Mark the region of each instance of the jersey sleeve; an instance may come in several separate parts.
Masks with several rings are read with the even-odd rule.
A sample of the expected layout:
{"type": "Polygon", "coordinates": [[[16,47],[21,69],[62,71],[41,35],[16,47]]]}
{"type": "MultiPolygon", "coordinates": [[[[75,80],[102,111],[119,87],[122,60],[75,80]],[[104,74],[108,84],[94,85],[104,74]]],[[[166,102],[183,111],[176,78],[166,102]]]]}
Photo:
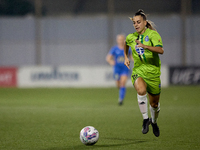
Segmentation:
{"type": "Polygon", "coordinates": [[[109,52],[110,55],[115,55],[115,47],[112,47],[109,52]]]}
{"type": "Polygon", "coordinates": [[[130,37],[130,33],[126,38],[126,45],[130,46],[131,41],[130,37]]]}
{"type": "Polygon", "coordinates": [[[153,46],[156,47],[163,47],[163,45],[161,37],[157,32],[153,32],[151,35],[150,41],[151,40],[153,46]]]}

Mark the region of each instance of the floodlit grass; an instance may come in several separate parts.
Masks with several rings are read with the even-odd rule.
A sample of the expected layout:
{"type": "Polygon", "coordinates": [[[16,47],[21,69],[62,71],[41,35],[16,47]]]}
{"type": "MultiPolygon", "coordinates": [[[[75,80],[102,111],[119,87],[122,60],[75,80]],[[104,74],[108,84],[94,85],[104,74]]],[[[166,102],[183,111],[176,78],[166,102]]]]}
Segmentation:
{"type": "Polygon", "coordinates": [[[164,149],[177,150],[200,149],[200,86],[194,86],[184,87],[178,86],[163,88],[160,101],[161,103],[161,109],[158,122],[161,134],[158,138],[153,135],[151,126],[148,134],[143,135],[141,131],[142,127],[142,116],[139,110],[134,88],[128,88],[126,98],[123,106],[118,106],[117,102],[118,98],[118,90],[115,88],[96,88],[76,89],[72,88],[62,89],[46,89],[42,88],[36,89],[0,89],[0,150],[83,150],[87,149],[108,150],[144,150],[166,150],[164,149]],[[94,146],[86,146],[81,143],[79,137],[79,133],[82,128],[89,125],[94,126],[100,133],[99,141],[94,146]]]}

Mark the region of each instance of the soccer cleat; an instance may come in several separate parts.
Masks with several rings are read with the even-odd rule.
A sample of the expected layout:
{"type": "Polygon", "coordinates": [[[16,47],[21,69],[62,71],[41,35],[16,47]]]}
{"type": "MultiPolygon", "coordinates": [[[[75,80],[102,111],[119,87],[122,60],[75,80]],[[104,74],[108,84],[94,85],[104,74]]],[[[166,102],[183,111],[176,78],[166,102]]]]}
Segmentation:
{"type": "Polygon", "coordinates": [[[143,121],[143,125],[142,132],[144,134],[148,133],[149,129],[150,122],[149,117],[148,119],[144,119],[143,121]]]}
{"type": "Polygon", "coordinates": [[[123,105],[123,101],[120,101],[118,102],[119,106],[123,105]]]}
{"type": "Polygon", "coordinates": [[[157,137],[159,137],[160,133],[159,126],[158,128],[157,123],[152,123],[152,119],[150,119],[150,122],[152,126],[154,135],[157,137]]]}
{"type": "Polygon", "coordinates": [[[123,105],[123,100],[118,99],[118,104],[119,106],[123,105]]]}

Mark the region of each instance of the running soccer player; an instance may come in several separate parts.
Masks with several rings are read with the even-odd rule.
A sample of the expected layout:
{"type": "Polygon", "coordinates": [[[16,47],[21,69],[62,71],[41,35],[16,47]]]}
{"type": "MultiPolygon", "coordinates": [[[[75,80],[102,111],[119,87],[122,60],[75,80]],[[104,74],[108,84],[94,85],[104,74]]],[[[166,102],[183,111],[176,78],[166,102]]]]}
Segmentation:
{"type": "MultiPolygon", "coordinates": [[[[124,64],[124,50],[125,36],[122,34],[118,34],[116,38],[117,44],[116,46],[113,46],[109,52],[106,57],[106,61],[112,66],[113,66],[114,71],[113,76],[116,81],[116,84],[119,90],[119,95],[118,104],[121,105],[123,104],[123,102],[126,92],[126,88],[125,86],[128,78],[129,70],[124,64]]],[[[131,52],[132,51],[128,50],[127,55],[131,60],[131,52]]]]}
{"type": "Polygon", "coordinates": [[[160,73],[161,62],[158,54],[163,54],[164,52],[162,41],[161,37],[155,29],[151,21],[147,20],[146,16],[143,10],[139,10],[131,19],[133,21],[133,25],[136,31],[137,32],[129,34],[126,38],[126,44],[124,50],[125,60],[124,64],[129,68],[130,62],[128,58],[128,51],[131,46],[134,63],[134,67],[132,73],[131,79],[134,86],[137,92],[137,96],[139,107],[143,117],[143,124],[142,133],[144,134],[148,133],[149,129],[149,124],[153,125],[152,126],[154,135],[157,137],[161,134],[157,124],[157,120],[160,109],[159,98],[160,98],[161,86],[160,73]],[[150,105],[151,118],[149,119],[148,115],[148,111],[147,96],[146,92],[148,92],[148,96],[150,105]]]}

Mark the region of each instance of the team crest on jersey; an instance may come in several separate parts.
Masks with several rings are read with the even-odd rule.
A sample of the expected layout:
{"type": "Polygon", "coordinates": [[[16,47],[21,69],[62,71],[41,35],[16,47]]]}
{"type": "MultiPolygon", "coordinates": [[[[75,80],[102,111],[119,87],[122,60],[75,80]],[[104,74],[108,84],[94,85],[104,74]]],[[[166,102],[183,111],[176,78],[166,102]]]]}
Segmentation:
{"type": "Polygon", "coordinates": [[[147,35],[145,38],[146,43],[147,42],[149,41],[149,37],[147,35]]]}
{"type": "Polygon", "coordinates": [[[136,47],[138,46],[135,47],[137,53],[139,54],[137,55],[143,55],[145,51],[142,47],[136,47]]]}

